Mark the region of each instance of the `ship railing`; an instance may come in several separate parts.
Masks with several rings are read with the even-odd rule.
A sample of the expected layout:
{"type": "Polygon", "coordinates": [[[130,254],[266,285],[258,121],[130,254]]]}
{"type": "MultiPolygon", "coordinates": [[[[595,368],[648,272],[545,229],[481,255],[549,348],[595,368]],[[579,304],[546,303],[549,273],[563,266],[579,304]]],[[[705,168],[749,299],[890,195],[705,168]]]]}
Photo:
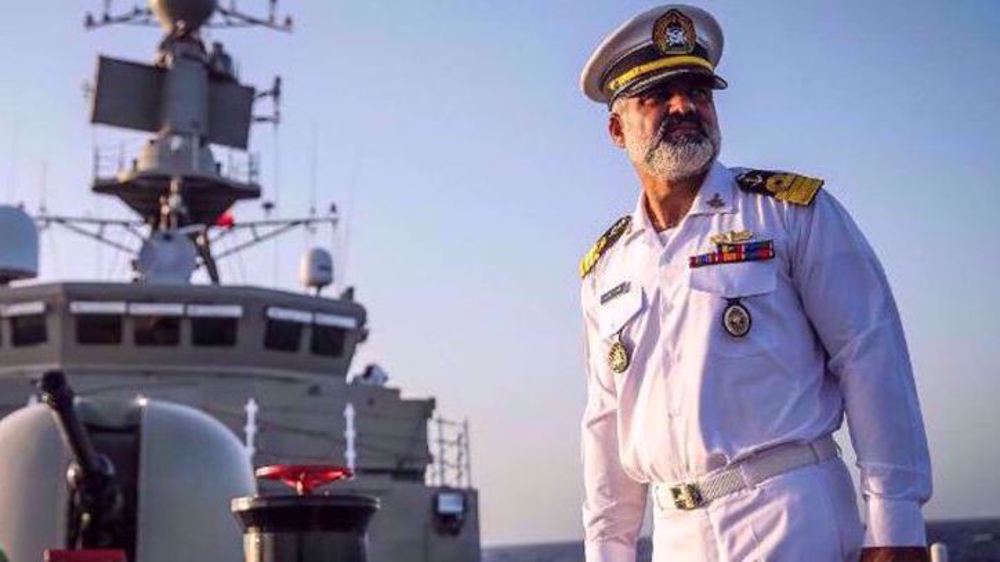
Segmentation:
{"type": "Polygon", "coordinates": [[[428,467],[426,478],[427,485],[460,489],[472,488],[469,431],[469,424],[467,419],[459,422],[439,417],[429,421],[430,427],[428,433],[431,439],[433,461],[428,467]]]}
{"type": "MultiPolygon", "coordinates": [[[[94,180],[119,177],[137,169],[141,152],[147,143],[142,142],[122,142],[114,144],[94,146],[92,158],[92,172],[94,180]]],[[[260,159],[258,153],[216,146],[212,148],[216,164],[216,173],[223,178],[236,182],[256,184],[260,178],[260,159]]]]}

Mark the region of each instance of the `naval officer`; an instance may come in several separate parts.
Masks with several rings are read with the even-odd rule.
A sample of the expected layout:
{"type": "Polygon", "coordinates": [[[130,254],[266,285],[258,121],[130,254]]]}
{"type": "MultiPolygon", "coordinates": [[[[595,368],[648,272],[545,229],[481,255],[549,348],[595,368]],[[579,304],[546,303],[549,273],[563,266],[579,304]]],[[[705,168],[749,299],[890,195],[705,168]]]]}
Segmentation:
{"type": "Polygon", "coordinates": [[[819,179],[791,172],[727,167],[717,160],[722,139],[712,96],[728,84],[714,72],[723,51],[723,32],[711,14],[691,6],[667,5],[637,15],[609,34],[593,53],[580,78],[585,96],[609,107],[609,139],[629,157],[640,184],[634,212],[614,222],[581,262],[588,395],[582,426],[585,497],[583,513],[587,562],[632,562],[647,500],[654,503],[653,561],[760,561],[793,562],[926,560],[923,505],[931,494],[930,464],[922,420],[902,327],[884,272],[858,227],[819,179]],[[846,417],[857,456],[865,516],[862,524],[851,479],[832,436],[846,417]]]}

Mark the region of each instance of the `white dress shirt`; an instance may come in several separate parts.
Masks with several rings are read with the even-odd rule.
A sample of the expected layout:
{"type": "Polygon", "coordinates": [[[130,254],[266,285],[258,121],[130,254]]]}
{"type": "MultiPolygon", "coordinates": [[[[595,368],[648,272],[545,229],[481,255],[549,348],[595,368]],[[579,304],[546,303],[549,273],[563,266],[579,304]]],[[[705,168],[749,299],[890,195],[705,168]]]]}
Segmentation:
{"type": "Polygon", "coordinates": [[[587,562],[633,562],[649,483],[690,481],[768,447],[785,443],[807,443],[838,430],[846,414],[861,473],[861,486],[867,505],[866,545],[923,545],[926,537],[920,507],[931,494],[930,461],[909,358],[898,313],[885,276],[874,253],[844,208],[823,189],[810,206],[799,206],[738,188],[733,170],[715,162],[685,218],[662,239],[651,225],[641,195],[626,232],[606,251],[582,285],[588,396],[582,423],[582,447],[586,498],[583,509],[587,562]],[[754,241],[773,240],[776,256],[771,260],[689,267],[689,257],[714,251],[711,235],[749,229],[754,241]],[[721,319],[728,300],[738,298],[751,314],[752,326],[746,337],[735,337],[726,332],[721,319]],[[630,365],[618,374],[609,367],[608,352],[619,336],[629,352],[630,365]]]}

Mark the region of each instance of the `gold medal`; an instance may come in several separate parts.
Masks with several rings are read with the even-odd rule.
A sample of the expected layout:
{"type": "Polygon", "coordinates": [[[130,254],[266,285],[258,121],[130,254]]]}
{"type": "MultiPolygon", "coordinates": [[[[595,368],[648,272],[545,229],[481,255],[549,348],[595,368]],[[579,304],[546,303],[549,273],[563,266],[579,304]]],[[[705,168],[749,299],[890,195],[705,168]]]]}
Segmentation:
{"type": "Polygon", "coordinates": [[[628,350],[623,342],[621,338],[621,333],[616,334],[616,339],[609,350],[608,355],[608,360],[611,370],[616,373],[622,373],[626,371],[630,364],[630,358],[628,350]]]}
{"type": "Polygon", "coordinates": [[[733,337],[742,338],[748,334],[752,325],[752,319],[749,310],[737,299],[730,299],[726,307],[723,312],[722,321],[723,326],[727,333],[733,337]]]}

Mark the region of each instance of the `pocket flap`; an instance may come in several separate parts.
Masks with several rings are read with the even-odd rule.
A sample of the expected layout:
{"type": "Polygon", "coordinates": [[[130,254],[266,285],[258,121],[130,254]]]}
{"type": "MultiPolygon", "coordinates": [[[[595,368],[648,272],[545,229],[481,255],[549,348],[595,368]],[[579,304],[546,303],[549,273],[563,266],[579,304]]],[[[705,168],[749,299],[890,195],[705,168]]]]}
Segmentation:
{"type": "Polygon", "coordinates": [[[607,338],[616,333],[644,307],[644,292],[641,286],[633,282],[629,290],[616,296],[599,307],[599,329],[602,337],[607,338]]]}
{"type": "Polygon", "coordinates": [[[720,295],[725,298],[733,298],[757,295],[771,292],[776,288],[777,260],[768,260],[720,264],[690,269],[690,287],[696,290],[720,295]]]}

